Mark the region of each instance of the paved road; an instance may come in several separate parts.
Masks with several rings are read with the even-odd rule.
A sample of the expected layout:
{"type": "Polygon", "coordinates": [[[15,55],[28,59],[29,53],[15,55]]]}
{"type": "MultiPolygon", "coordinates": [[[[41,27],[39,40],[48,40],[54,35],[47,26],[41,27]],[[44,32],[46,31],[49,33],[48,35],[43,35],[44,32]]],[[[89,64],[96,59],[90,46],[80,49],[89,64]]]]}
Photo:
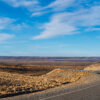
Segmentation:
{"type": "Polygon", "coordinates": [[[97,81],[92,83],[93,84],[81,85],[70,89],[69,87],[69,89],[67,88],[66,87],[54,90],[50,89],[52,90],[48,91],[41,93],[33,94],[35,93],[31,94],[30,94],[19,96],[8,98],[2,99],[5,100],[100,100],[100,80],[97,81]]]}
{"type": "Polygon", "coordinates": [[[100,100],[100,83],[98,83],[98,84],[90,86],[91,87],[88,87],[74,91],[70,92],[69,93],[65,91],[65,93],[59,94],[57,95],[44,98],[40,99],[43,100],[100,100]]]}

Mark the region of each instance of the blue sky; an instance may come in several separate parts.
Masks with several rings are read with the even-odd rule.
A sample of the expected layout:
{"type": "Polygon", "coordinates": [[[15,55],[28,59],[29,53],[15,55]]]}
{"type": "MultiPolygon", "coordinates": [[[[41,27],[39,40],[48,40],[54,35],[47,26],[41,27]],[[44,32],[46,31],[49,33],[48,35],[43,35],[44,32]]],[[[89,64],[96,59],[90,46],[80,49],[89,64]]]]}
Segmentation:
{"type": "Polygon", "coordinates": [[[98,0],[0,0],[0,56],[100,56],[100,1],[98,0]]]}

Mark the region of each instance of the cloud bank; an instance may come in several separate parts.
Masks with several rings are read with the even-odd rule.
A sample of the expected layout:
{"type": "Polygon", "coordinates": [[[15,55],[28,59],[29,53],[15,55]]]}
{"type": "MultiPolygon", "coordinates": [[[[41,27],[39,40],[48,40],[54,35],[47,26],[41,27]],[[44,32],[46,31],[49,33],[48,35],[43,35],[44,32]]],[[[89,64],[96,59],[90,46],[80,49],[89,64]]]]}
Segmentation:
{"type": "Polygon", "coordinates": [[[76,12],[77,11],[73,12],[67,12],[55,14],[51,17],[50,22],[43,24],[43,25],[42,29],[45,31],[41,32],[41,34],[34,37],[32,38],[35,39],[44,39],[53,37],[61,35],[67,35],[79,33],[79,30],[82,28],[88,29],[89,27],[93,27],[97,25],[100,25],[100,6],[96,6],[92,7],[88,9],[82,9],[76,12]]]}
{"type": "Polygon", "coordinates": [[[14,7],[23,7],[29,9],[27,10],[32,10],[39,4],[38,0],[1,0],[3,1],[14,7]]]}
{"type": "MultiPolygon", "coordinates": [[[[3,1],[14,7],[22,7],[28,9],[31,13],[31,17],[41,16],[48,13],[53,13],[49,16],[50,18],[50,20],[48,22],[44,23],[42,23],[42,27],[40,28],[44,31],[39,32],[41,33],[37,35],[32,38],[33,40],[40,39],[46,39],[62,35],[70,35],[80,33],[82,32],[81,29],[84,31],[87,30],[91,29],[91,30],[100,30],[95,28],[98,25],[100,25],[100,4],[99,6],[100,2],[98,4],[97,1],[93,3],[92,2],[89,6],[89,2],[91,2],[91,0],[90,1],[84,0],[80,1],[82,0],[76,1],[78,0],[54,0],[50,3],[44,6],[42,6],[40,1],[38,0],[1,0],[3,1]],[[92,29],[90,28],[92,27],[92,29]],[[80,9],[77,9],[78,8],[80,9]]],[[[22,25],[15,25],[17,26],[11,25],[14,21],[15,20],[9,19],[5,19],[5,22],[0,22],[3,25],[0,25],[0,29],[3,29],[9,25],[13,27],[13,29],[16,29],[17,27],[19,30],[22,25]],[[8,25],[6,23],[7,21],[8,25]]]]}

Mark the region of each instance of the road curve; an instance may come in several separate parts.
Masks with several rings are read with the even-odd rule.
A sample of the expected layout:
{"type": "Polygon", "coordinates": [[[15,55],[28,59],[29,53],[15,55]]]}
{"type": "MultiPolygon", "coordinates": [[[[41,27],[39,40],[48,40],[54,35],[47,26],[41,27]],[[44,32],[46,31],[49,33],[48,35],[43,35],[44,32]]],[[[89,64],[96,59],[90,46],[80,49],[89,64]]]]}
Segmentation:
{"type": "MultiPolygon", "coordinates": [[[[12,97],[3,99],[0,100],[100,100],[100,75],[98,75],[98,78],[96,81],[91,82],[87,84],[87,80],[83,81],[86,83],[85,85],[83,84],[75,86],[73,85],[74,83],[73,82],[71,87],[69,86],[71,85],[70,84],[68,85],[63,86],[65,87],[60,87],[56,89],[52,89],[42,92],[38,93],[34,93],[25,95],[12,97]],[[71,88],[67,88],[69,87],[71,88]]],[[[92,76],[86,78],[90,79],[89,78],[91,79],[89,80],[92,80],[92,76]]],[[[75,84],[79,84],[80,82],[81,81],[75,83],[75,84]]],[[[97,78],[97,77],[93,77],[96,78],[97,78]]]]}

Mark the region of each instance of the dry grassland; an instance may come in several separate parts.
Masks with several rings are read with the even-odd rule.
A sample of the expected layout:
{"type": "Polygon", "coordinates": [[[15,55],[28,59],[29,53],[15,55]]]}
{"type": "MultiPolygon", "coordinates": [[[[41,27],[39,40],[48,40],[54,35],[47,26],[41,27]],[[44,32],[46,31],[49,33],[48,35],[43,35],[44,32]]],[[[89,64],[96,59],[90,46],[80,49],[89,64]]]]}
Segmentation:
{"type": "Polygon", "coordinates": [[[85,68],[84,69],[84,70],[93,71],[99,71],[100,73],[100,63],[96,63],[98,64],[94,64],[89,66],[85,68]]]}
{"type": "Polygon", "coordinates": [[[93,63],[89,62],[80,62],[62,61],[20,61],[4,60],[5,61],[0,61],[1,62],[0,65],[0,97],[4,97],[16,95],[25,93],[36,92],[59,86],[63,84],[67,84],[76,81],[82,77],[93,74],[94,73],[78,71],[68,70],[64,70],[59,68],[65,68],[65,69],[69,68],[78,69],[83,69],[89,65],[93,63]]]}
{"type": "Polygon", "coordinates": [[[79,71],[67,70],[60,69],[56,69],[46,74],[39,76],[31,76],[27,74],[27,75],[15,73],[11,73],[2,71],[0,73],[0,97],[12,95],[17,94],[26,93],[39,91],[44,90],[50,88],[56,87],[62,85],[62,84],[66,84],[68,83],[77,81],[79,79],[84,76],[91,75],[94,73],[86,72],[79,71]]]}

